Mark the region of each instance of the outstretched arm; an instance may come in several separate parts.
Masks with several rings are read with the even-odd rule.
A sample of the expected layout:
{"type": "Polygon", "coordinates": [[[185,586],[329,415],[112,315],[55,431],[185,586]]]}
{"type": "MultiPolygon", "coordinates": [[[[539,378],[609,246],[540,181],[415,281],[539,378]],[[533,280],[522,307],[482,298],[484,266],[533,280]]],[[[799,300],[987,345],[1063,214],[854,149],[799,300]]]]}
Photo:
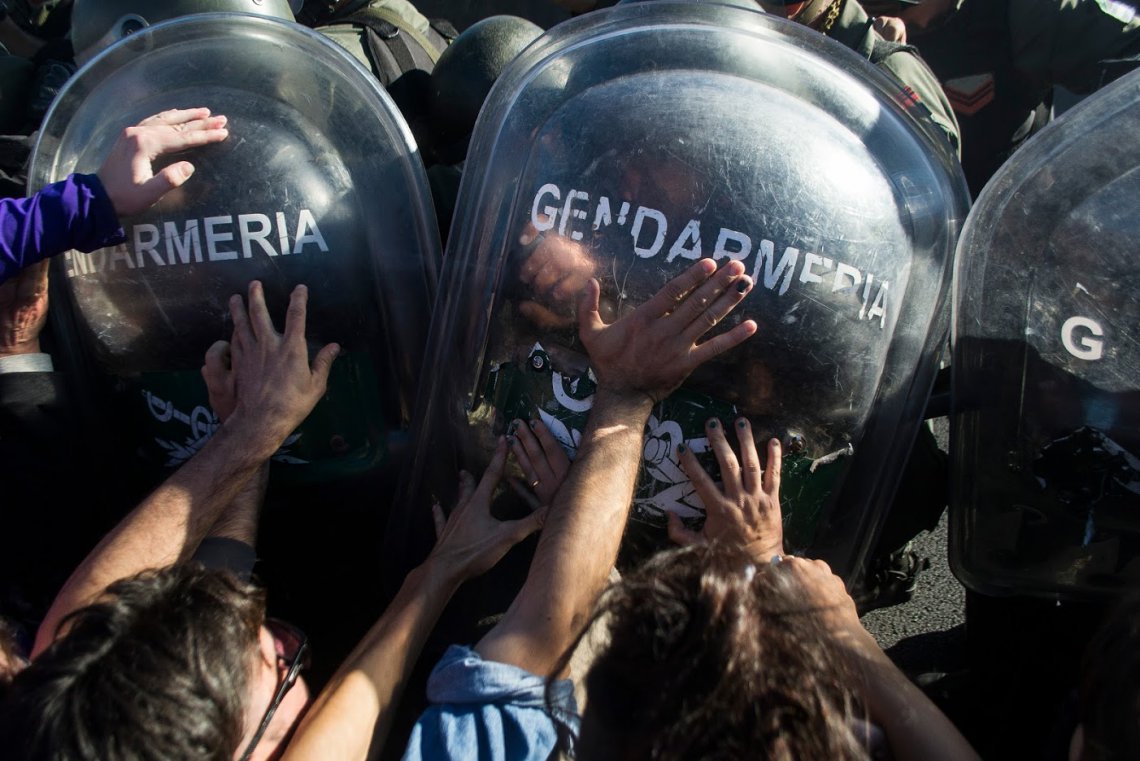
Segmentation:
{"type": "Polygon", "coordinates": [[[696,342],[744,299],[752,284],[739,262],[730,262],[718,271],[713,260],[703,259],[666,285],[658,294],[619,321],[607,326],[599,316],[599,284],[592,280],[579,305],[579,330],[598,380],[598,390],[573,468],[556,494],[526,582],[504,617],[475,647],[483,659],[516,665],[536,674],[550,673],[587,618],[613,566],[627,517],[640,461],[644,427],[653,406],[679,386],[698,365],[744,341],[756,331],[756,324],[749,320],[705,342],[696,342]]]}
{"type": "Polygon", "coordinates": [[[462,473],[459,504],[445,522],[440,506],[433,507],[438,537],[435,548],[424,563],[409,573],[395,599],[330,681],[307,714],[285,754],[285,760],[334,758],[349,761],[374,757],[381,750],[393,719],[393,711],[428,635],[460,583],[489,569],[515,544],[541,527],[545,507],[518,521],[499,521],[490,514],[490,500],[501,478],[507,454],[506,441],[500,440],[493,458],[477,488],[469,474],[462,473]]]}
{"type": "Polygon", "coordinates": [[[155,173],[152,162],[164,155],[224,140],[228,135],[225,116],[211,116],[208,108],[165,111],[124,130],[96,175],[73,175],[25,199],[0,199],[0,283],[29,265],[72,248],[87,251],[123,241],[118,217],[136,214],[150,207],[170,190],[183,184],[195,170],[189,161],[176,162],[155,173]]]}
{"type": "Polygon", "coordinates": [[[304,420],[325,391],[328,374],[339,348],[335,343],[322,348],[310,367],[304,335],[308,289],[298,285],[291,295],[284,335],[276,332],[266,307],[260,282],[250,283],[248,312],[237,294],[229,302],[234,322],[233,363],[237,401],[233,413],[202,450],[163,483],[105,536],[65,583],[37,633],[33,657],[56,639],[59,623],[68,613],[95,600],[110,583],[149,569],[165,567],[188,558],[225,509],[287,437],[304,420]]]}
{"type": "Polygon", "coordinates": [[[948,718],[894,664],[860,622],[855,605],[841,581],[824,561],[785,557],[777,566],[777,571],[794,575],[804,590],[806,602],[816,609],[844,655],[863,678],[863,688],[870,719],[883,729],[893,757],[899,761],[960,761],[980,758],[948,718]]]}

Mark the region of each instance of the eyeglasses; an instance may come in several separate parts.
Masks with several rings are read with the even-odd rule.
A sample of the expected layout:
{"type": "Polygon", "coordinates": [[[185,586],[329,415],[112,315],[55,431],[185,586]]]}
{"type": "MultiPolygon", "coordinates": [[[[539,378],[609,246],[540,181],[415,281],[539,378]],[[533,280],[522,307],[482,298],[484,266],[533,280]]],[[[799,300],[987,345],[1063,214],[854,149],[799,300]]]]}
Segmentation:
{"type": "Polygon", "coordinates": [[[248,761],[268,728],[276,712],[286,695],[296,682],[301,671],[307,669],[310,664],[310,649],[307,636],[299,629],[292,625],[278,619],[268,618],[264,624],[274,638],[278,664],[285,668],[284,674],[259,726],[239,760],[248,761]]]}

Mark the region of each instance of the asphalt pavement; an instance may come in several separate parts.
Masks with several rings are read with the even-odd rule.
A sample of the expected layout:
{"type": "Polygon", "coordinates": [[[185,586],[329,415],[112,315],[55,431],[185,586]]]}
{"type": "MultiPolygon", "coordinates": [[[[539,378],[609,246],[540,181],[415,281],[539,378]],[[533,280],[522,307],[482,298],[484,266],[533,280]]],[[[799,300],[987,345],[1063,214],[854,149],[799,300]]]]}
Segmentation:
{"type": "MultiPolygon", "coordinates": [[[[869,612],[861,618],[863,623],[901,669],[913,676],[926,673],[943,673],[957,670],[965,666],[965,635],[964,622],[965,590],[951,572],[947,560],[948,517],[944,514],[935,531],[922,533],[914,542],[914,549],[920,557],[929,559],[931,566],[920,574],[914,597],[907,603],[869,612]]],[[[946,417],[933,420],[935,437],[943,452],[948,448],[948,427],[946,417]]]]}

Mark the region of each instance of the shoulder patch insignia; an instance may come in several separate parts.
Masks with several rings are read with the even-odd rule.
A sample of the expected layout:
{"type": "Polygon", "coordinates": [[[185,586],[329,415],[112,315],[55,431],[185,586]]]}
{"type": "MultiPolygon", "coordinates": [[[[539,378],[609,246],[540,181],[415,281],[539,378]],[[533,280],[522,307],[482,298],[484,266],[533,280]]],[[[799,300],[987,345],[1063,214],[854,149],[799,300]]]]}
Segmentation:
{"type": "Polygon", "coordinates": [[[994,76],[990,73],[975,75],[948,80],[942,85],[953,110],[957,113],[968,116],[975,114],[994,100],[995,94],[994,76]]]}

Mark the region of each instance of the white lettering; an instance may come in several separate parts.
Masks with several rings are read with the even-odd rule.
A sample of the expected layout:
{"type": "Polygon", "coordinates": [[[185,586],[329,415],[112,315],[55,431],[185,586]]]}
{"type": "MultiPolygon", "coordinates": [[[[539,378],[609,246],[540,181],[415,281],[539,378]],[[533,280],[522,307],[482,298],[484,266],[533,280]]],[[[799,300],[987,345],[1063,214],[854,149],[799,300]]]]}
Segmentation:
{"type": "MultiPolygon", "coordinates": [[[[573,219],[583,219],[587,216],[587,212],[582,209],[574,209],[573,205],[577,200],[588,201],[589,197],[588,193],[576,190],[571,190],[567,195],[562,210],[562,216],[558,231],[560,235],[566,236],[567,232],[573,219]]],[[[582,231],[572,230],[569,233],[569,237],[574,240],[581,240],[583,236],[582,231]]]]}
{"type": "Polygon", "coordinates": [[[867,313],[867,320],[873,320],[878,317],[880,321],[880,329],[884,329],[885,323],[886,295],[889,288],[889,282],[883,281],[881,284],[874,301],[870,309],[867,313]]]}
{"type": "Polygon", "coordinates": [[[726,258],[743,261],[751,253],[752,243],[751,238],[746,234],[725,228],[721,228],[718,236],[713,255],[714,260],[726,258]],[[730,241],[736,244],[735,250],[730,250],[727,246],[730,241]]]}
{"type": "Polygon", "coordinates": [[[548,205],[543,208],[543,216],[539,216],[539,208],[544,196],[551,196],[553,201],[558,201],[561,197],[560,191],[556,185],[549,183],[540,188],[534,199],[531,211],[531,221],[537,231],[541,232],[552,229],[556,223],[557,207],[548,205]]]}
{"type": "Polygon", "coordinates": [[[172,265],[176,263],[175,258],[183,264],[189,264],[192,254],[194,262],[202,262],[202,255],[199,228],[196,220],[191,219],[185,222],[183,235],[179,237],[176,224],[172,222],[165,222],[164,227],[164,237],[168,263],[172,265]]]}
{"type": "Polygon", "coordinates": [[[303,247],[310,243],[315,243],[322,253],[328,253],[329,249],[327,244],[317,225],[314,215],[307,209],[300,209],[296,237],[296,241],[292,253],[297,254],[302,253],[303,247]]]}
{"type": "Polygon", "coordinates": [[[205,227],[206,249],[207,258],[211,261],[228,260],[233,260],[237,258],[237,251],[218,250],[217,244],[222,242],[233,241],[233,233],[219,232],[214,228],[218,226],[232,224],[232,216],[215,216],[202,219],[205,227]]]}
{"type": "Polygon", "coordinates": [[[820,256],[813,253],[805,253],[803,267],[799,279],[803,283],[820,283],[824,280],[821,276],[813,272],[813,267],[822,263],[824,271],[832,270],[833,262],[830,258],[820,256]]]}
{"type": "Polygon", "coordinates": [[[1067,319],[1062,325],[1061,336],[1064,347],[1071,355],[1079,359],[1089,361],[1096,361],[1103,358],[1104,341],[1098,340],[1104,336],[1104,331],[1101,325],[1096,321],[1087,317],[1075,316],[1067,319]],[[1076,333],[1078,329],[1086,330],[1089,334],[1077,338],[1076,333]]]}
{"type": "Polygon", "coordinates": [[[156,264],[161,265],[166,264],[157,253],[156,248],[160,238],[158,226],[150,224],[140,224],[133,227],[133,243],[138,267],[144,267],[143,252],[147,253],[156,264]]]}
{"type": "Polygon", "coordinates": [[[607,226],[611,224],[612,220],[612,216],[609,199],[605,196],[600,196],[592,227],[596,231],[604,225],[607,226]]]}
{"type": "Polygon", "coordinates": [[[774,290],[782,278],[778,294],[782,295],[786,293],[789,287],[799,255],[799,250],[793,247],[787,247],[784,252],[778,265],[775,264],[774,243],[766,239],[762,239],[758,251],[757,258],[752,275],[753,282],[760,282],[759,274],[763,268],[763,285],[770,290],[774,290]]]}
{"type": "Polygon", "coordinates": [[[831,290],[833,293],[838,291],[856,288],[862,283],[862,274],[857,268],[841,262],[837,266],[831,290]]]}
{"type": "Polygon", "coordinates": [[[659,252],[664,242],[667,229],[667,222],[663,213],[654,209],[639,206],[635,215],[631,230],[635,255],[644,258],[651,258],[659,252]],[[638,245],[643,223],[646,218],[653,220],[657,225],[657,234],[652,244],[648,247],[642,247],[638,245]]]}
{"type": "MultiPolygon", "coordinates": [[[[109,265],[110,271],[115,271],[117,262],[124,261],[129,269],[134,269],[135,265],[130,252],[124,243],[111,249],[111,253],[109,265]]],[[[141,265],[141,257],[140,259],[140,267],[141,265]]]]}
{"type": "Polygon", "coordinates": [[[272,228],[272,224],[269,217],[263,214],[243,214],[238,216],[238,222],[243,258],[251,258],[252,243],[256,242],[268,256],[277,256],[277,252],[267,240],[272,228]],[[255,223],[259,227],[256,231],[252,229],[255,223]]]}
{"type": "Polygon", "coordinates": [[[671,262],[679,256],[693,260],[700,259],[702,255],[702,248],[700,232],[700,224],[698,220],[690,220],[682,232],[681,236],[674,242],[667,257],[666,261],[671,262]]]}
{"type": "Polygon", "coordinates": [[[280,251],[283,257],[288,255],[288,229],[285,225],[285,212],[277,212],[277,242],[280,246],[280,251]]]}

